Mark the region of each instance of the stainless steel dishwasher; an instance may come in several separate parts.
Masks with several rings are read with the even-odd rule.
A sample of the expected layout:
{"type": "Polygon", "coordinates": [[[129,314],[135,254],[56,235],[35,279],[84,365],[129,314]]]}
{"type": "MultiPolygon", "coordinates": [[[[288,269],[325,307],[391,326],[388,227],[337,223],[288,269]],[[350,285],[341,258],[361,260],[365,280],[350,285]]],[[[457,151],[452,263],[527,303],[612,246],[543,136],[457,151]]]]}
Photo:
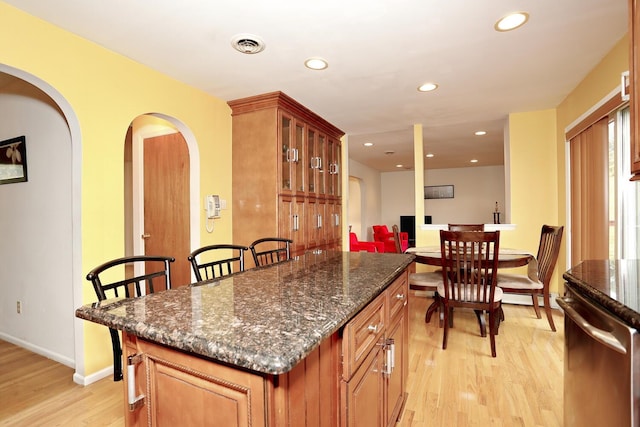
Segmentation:
{"type": "Polygon", "coordinates": [[[572,289],[571,284],[567,283],[565,297],[556,300],[565,313],[564,408],[564,427],[603,426],[609,427],[640,426],[639,374],[640,364],[638,341],[639,337],[637,330],[628,326],[594,303],[581,296],[572,289]]]}

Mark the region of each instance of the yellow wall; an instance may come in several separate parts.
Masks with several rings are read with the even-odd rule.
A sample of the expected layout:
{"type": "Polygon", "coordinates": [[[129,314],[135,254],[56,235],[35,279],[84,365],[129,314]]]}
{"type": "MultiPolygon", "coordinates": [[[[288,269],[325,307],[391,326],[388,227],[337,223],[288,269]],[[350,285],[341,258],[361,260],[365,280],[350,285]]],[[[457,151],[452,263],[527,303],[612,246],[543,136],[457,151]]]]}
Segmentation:
{"type": "MultiPolygon", "coordinates": [[[[128,127],[134,118],[146,113],[160,113],[173,117],[182,122],[192,131],[198,143],[201,165],[200,181],[202,190],[211,192],[212,182],[221,194],[231,199],[231,123],[230,110],[225,102],[177,81],[0,2],[0,63],[19,69],[48,83],[66,99],[77,116],[81,133],[82,166],[81,179],[81,215],[82,221],[81,254],[83,275],[104,260],[123,255],[124,248],[123,191],[124,139],[128,127]]],[[[105,327],[83,322],[85,341],[85,372],[90,374],[111,364],[110,341],[105,327]]],[[[216,224],[215,240],[231,241],[231,211],[226,222],[216,224]]],[[[90,302],[96,298],[90,286],[83,286],[83,301],[90,302]]],[[[204,231],[204,220],[201,218],[201,240],[204,245],[215,238],[204,231]]]]}
{"type": "MultiPolygon", "coordinates": [[[[512,189],[510,199],[511,223],[516,224],[516,230],[501,233],[501,246],[526,249],[536,253],[538,248],[542,224],[561,225],[563,221],[558,218],[558,189],[555,109],[523,113],[514,113],[509,115],[509,177],[512,189]]],[[[557,292],[557,282],[552,279],[551,292],[557,292]]],[[[556,269],[557,277],[560,269],[556,269]]]]}

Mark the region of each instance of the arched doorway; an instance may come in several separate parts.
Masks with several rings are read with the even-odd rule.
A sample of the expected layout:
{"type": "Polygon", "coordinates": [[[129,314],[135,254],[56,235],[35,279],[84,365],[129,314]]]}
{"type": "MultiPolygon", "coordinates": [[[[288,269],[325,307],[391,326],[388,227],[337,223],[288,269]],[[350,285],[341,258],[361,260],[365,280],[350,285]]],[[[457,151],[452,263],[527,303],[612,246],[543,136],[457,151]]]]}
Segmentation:
{"type": "Polygon", "coordinates": [[[172,267],[172,281],[174,286],[181,286],[192,282],[187,256],[193,247],[192,240],[199,240],[197,235],[192,236],[191,230],[197,230],[197,226],[191,227],[191,210],[198,212],[199,199],[191,189],[193,157],[197,157],[197,146],[190,144],[176,125],[177,120],[153,115],[142,115],[132,121],[125,151],[125,254],[138,254],[167,255],[175,257],[176,261],[172,267]]]}

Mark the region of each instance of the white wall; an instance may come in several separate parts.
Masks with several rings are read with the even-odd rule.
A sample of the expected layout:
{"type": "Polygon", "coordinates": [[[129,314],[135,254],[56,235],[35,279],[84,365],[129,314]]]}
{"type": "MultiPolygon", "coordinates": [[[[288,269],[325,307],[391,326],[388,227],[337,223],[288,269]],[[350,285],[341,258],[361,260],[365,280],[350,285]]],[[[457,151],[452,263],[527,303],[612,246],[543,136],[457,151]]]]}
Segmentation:
{"type": "MultiPolygon", "coordinates": [[[[425,206],[425,215],[431,215],[433,224],[462,223],[493,223],[493,215],[496,200],[499,205],[501,213],[501,222],[506,223],[504,216],[505,197],[504,166],[489,166],[485,167],[477,167],[450,169],[425,170],[425,185],[454,185],[454,199],[432,199],[424,200],[425,206]]],[[[382,202],[381,223],[389,226],[399,223],[401,215],[413,215],[415,211],[413,171],[382,173],[381,196],[382,202]]]]}
{"type": "Polygon", "coordinates": [[[0,89],[0,140],[26,135],[28,182],[0,185],[0,317],[0,337],[71,366],[74,362],[74,312],[72,288],[72,254],[71,145],[69,127],[53,101],[32,85],[17,79],[13,83],[0,89]],[[22,314],[16,313],[16,303],[19,299],[22,303],[22,314]]]}
{"type": "MultiPolygon", "coordinates": [[[[349,159],[349,176],[359,179],[360,183],[360,192],[361,204],[360,208],[361,214],[361,230],[351,230],[358,235],[359,240],[364,241],[369,241],[373,240],[372,225],[381,223],[381,174],[377,171],[361,164],[353,160],[349,159]]],[[[350,201],[347,194],[346,200],[349,217],[351,213],[350,201]]]]}

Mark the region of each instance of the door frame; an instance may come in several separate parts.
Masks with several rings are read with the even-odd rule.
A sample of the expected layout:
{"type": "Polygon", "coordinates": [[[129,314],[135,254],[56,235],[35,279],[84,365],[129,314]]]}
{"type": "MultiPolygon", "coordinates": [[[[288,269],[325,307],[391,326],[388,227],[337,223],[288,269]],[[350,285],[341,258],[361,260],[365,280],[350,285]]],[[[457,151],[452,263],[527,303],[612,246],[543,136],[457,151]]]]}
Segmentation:
{"type": "MultiPolygon", "coordinates": [[[[145,139],[175,133],[174,129],[159,125],[144,125],[132,135],[132,162],[133,166],[132,177],[133,190],[132,194],[133,200],[132,212],[133,216],[132,223],[132,236],[133,250],[135,254],[144,254],[144,243],[141,237],[144,229],[144,202],[143,145],[145,139]]],[[[190,193],[189,224],[190,248],[196,248],[200,246],[199,224],[200,220],[200,169],[199,152],[195,136],[184,124],[172,117],[157,113],[150,113],[146,115],[163,119],[172,124],[182,135],[186,142],[189,155],[189,187],[190,193]]],[[[143,271],[135,271],[137,275],[143,271]]],[[[136,266],[136,269],[141,269],[141,266],[136,266]]],[[[192,271],[192,280],[195,280],[192,271]]]]}

